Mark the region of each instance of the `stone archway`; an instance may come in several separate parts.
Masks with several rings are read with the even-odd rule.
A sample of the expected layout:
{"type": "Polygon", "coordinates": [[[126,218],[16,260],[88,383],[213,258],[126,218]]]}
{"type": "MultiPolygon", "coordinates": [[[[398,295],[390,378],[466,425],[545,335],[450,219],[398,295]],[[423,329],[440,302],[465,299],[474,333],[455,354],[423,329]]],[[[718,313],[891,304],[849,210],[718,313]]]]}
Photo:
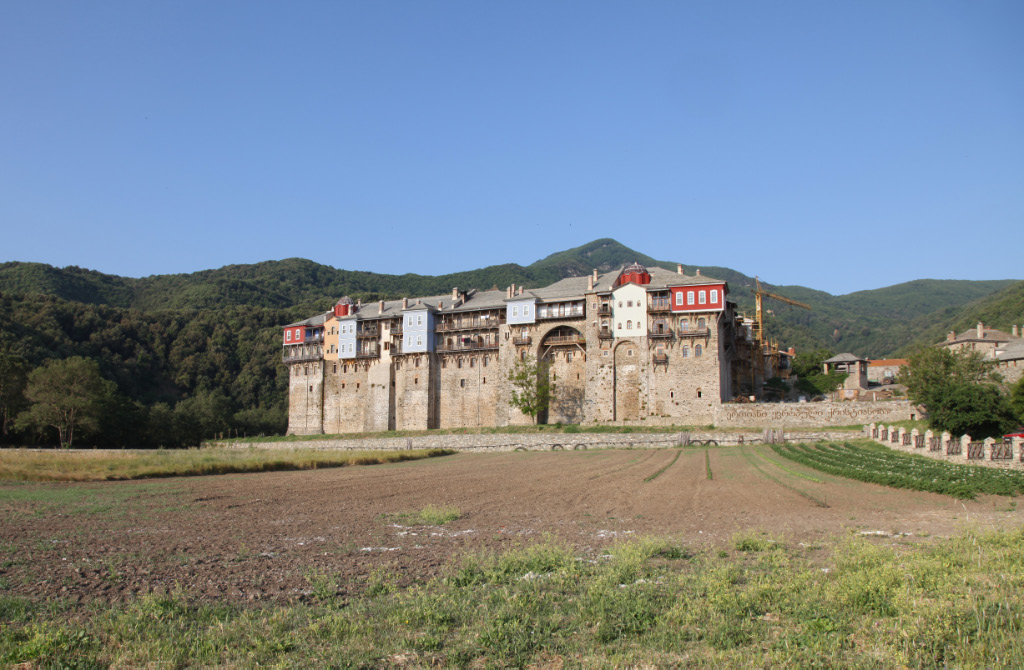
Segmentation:
{"type": "Polygon", "coordinates": [[[582,422],[584,417],[584,402],[586,379],[586,347],[584,334],[573,326],[559,325],[549,329],[541,336],[537,349],[537,359],[547,361],[549,365],[546,371],[554,385],[554,389],[548,412],[538,418],[538,423],[559,423],[574,424],[582,422]]]}
{"type": "Polygon", "coordinates": [[[613,367],[614,381],[614,421],[621,421],[639,420],[640,416],[640,391],[639,386],[640,376],[639,371],[640,367],[641,353],[639,344],[630,340],[625,340],[617,344],[614,353],[614,363],[613,367]]]}

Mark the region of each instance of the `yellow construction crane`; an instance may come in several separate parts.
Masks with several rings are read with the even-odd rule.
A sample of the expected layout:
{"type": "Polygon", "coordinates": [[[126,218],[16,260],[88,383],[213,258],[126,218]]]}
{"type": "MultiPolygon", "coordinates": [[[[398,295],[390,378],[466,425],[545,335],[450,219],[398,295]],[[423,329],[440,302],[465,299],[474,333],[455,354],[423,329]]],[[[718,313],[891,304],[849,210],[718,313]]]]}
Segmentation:
{"type": "Polygon", "coordinates": [[[809,310],[813,309],[808,305],[764,290],[761,285],[758,277],[755,277],[756,290],[754,291],[755,295],[756,311],[754,327],[754,340],[763,348],[765,342],[764,338],[763,315],[762,305],[764,296],[770,298],[795,306],[809,310]]]}

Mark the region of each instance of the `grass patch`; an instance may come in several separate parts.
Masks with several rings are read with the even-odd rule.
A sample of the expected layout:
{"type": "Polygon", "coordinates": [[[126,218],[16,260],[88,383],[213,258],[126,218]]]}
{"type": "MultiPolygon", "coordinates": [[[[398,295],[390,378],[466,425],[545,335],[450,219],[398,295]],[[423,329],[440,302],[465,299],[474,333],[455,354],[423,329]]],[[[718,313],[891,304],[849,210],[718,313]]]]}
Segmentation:
{"type": "Polygon", "coordinates": [[[0,665],[34,667],[485,667],[1024,667],[1024,530],[1019,529],[894,548],[856,537],[841,540],[824,558],[751,534],[734,537],[737,552],[687,552],[670,540],[642,540],[613,546],[603,560],[586,560],[565,546],[552,541],[500,554],[472,554],[453,564],[443,576],[412,587],[399,587],[385,573],[370,574],[364,592],[339,598],[334,576],[311,572],[312,603],[252,607],[205,603],[191,599],[186,591],[149,595],[124,603],[74,606],[58,602],[46,603],[0,595],[0,665]]]}
{"type": "Polygon", "coordinates": [[[895,451],[870,441],[856,443],[800,444],[771,445],[775,452],[784,457],[814,469],[846,478],[898,488],[939,493],[963,499],[974,499],[978,493],[1011,496],[1024,494],[1024,473],[1018,471],[949,463],[922,456],[895,451]]]}
{"type": "Polygon", "coordinates": [[[418,511],[400,513],[385,515],[385,519],[409,525],[441,526],[456,520],[462,517],[462,512],[458,507],[450,505],[441,506],[431,504],[418,511]]]}
{"type": "Polygon", "coordinates": [[[711,469],[710,462],[709,450],[705,449],[705,454],[706,478],[709,480],[713,480],[713,474],[711,469]]]}
{"type": "Polygon", "coordinates": [[[43,451],[16,449],[0,451],[0,480],[15,481],[93,481],[133,479],[310,469],[391,463],[453,454],[453,450],[439,449],[389,451],[358,451],[346,452],[305,449],[245,449],[203,448],[180,450],[68,451],[43,451]]]}

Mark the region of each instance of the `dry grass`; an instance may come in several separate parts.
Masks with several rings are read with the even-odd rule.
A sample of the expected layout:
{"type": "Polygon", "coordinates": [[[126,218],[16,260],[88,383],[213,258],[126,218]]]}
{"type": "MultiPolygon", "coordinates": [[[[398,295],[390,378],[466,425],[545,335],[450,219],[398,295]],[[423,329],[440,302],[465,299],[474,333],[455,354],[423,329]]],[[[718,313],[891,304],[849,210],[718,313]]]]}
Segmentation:
{"type": "Polygon", "coordinates": [[[396,451],[359,451],[345,452],[303,449],[238,449],[204,448],[183,450],[65,451],[48,451],[13,449],[0,451],[0,480],[15,481],[100,481],[287,470],[297,470],[391,463],[447,455],[455,452],[443,449],[396,451]]]}

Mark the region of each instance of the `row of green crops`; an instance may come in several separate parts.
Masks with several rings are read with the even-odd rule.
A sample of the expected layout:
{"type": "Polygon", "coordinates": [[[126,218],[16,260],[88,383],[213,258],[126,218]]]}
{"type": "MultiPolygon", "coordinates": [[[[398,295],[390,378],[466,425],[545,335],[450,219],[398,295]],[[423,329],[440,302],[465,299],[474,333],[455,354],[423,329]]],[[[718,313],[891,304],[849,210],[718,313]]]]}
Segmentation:
{"type": "Polygon", "coordinates": [[[831,443],[814,445],[800,444],[773,445],[774,451],[784,457],[826,473],[861,481],[899,488],[939,493],[963,499],[973,499],[978,493],[1012,496],[1024,493],[1024,473],[1018,471],[954,464],[916,455],[893,451],[881,446],[831,443]]]}

